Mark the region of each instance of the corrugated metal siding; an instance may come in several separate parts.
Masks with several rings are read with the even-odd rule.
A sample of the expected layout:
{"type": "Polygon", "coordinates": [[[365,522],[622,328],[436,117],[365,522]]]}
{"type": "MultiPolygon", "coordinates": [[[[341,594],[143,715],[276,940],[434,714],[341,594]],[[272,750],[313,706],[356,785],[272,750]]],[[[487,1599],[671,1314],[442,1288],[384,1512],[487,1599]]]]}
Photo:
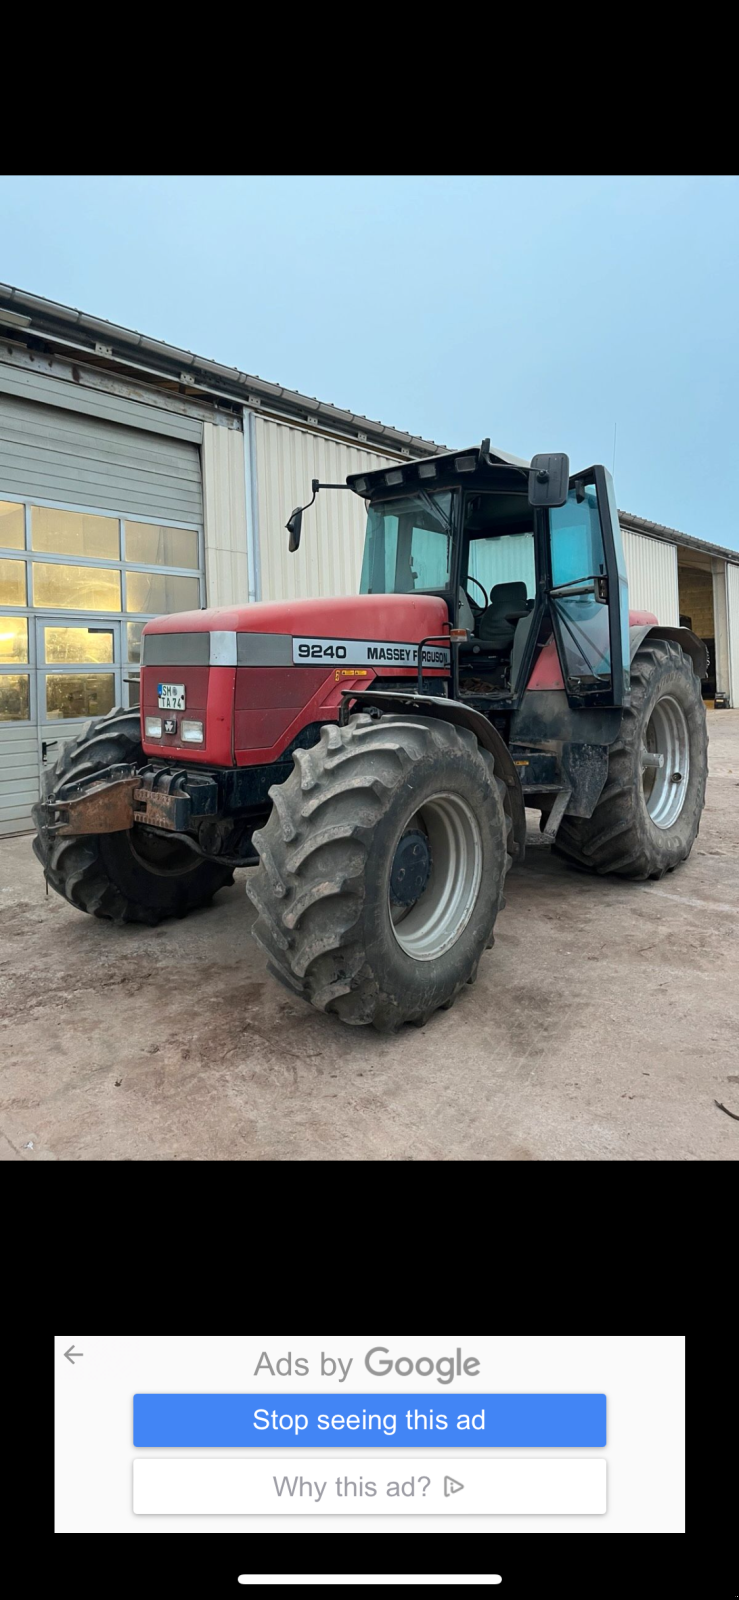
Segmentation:
{"type": "MultiPolygon", "coordinates": [[[[477,577],[489,593],[498,584],[520,581],[526,582],[527,597],[532,598],[536,591],[534,539],[532,534],[504,536],[495,540],[474,540],[470,542],[469,574],[473,577],[477,577]]],[[[482,594],[473,584],[470,591],[473,598],[478,604],[482,604],[482,594]]]]}
{"type": "Polygon", "coordinates": [[[315,503],[304,516],[300,550],[290,555],[285,525],[293,508],[310,500],[312,477],[318,477],[322,482],[341,483],[349,473],[372,470],[391,458],[256,416],[256,466],[261,567],[261,598],[267,600],[352,594],[358,591],[366,520],[365,503],[349,491],[321,491],[315,503]]]}
{"type": "Polygon", "coordinates": [[[632,532],[622,526],[622,533],[629,588],[629,608],[647,610],[656,615],[659,623],[679,626],[679,602],[676,546],[632,532]]]}
{"type": "Polygon", "coordinates": [[[727,562],[726,569],[726,578],[729,646],[729,666],[731,703],[734,708],[739,708],[739,566],[727,562]]]}
{"type": "Polygon", "coordinates": [[[26,495],[46,500],[180,522],[202,523],[202,493],[199,449],[195,444],[0,393],[0,494],[26,495]]]}
{"type": "Polygon", "coordinates": [[[244,437],[242,432],[206,423],[202,449],[205,514],[205,554],[208,606],[218,606],[247,603],[249,595],[246,528],[244,437]]]}
{"type": "Polygon", "coordinates": [[[715,556],[712,559],[712,573],[715,651],[716,685],[717,690],[731,697],[730,678],[727,597],[727,562],[715,556]]]}

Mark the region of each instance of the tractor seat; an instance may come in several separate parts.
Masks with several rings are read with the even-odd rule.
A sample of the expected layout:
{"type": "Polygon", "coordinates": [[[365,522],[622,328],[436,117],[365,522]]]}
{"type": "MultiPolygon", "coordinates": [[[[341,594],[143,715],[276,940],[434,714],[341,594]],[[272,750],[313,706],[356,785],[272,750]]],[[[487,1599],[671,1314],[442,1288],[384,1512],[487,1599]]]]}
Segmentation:
{"type": "Polygon", "coordinates": [[[489,603],[478,620],[475,632],[477,638],[493,649],[502,652],[512,647],[517,617],[525,616],[529,609],[525,582],[520,581],[496,584],[491,590],[489,603]],[[508,621],[508,614],[516,614],[513,621],[508,621]]]}

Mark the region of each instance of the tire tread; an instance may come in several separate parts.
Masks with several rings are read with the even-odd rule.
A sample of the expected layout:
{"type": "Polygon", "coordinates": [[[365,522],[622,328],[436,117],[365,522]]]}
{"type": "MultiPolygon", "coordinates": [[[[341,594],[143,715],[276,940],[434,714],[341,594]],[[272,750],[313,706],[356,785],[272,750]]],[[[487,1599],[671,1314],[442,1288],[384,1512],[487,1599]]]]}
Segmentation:
{"type": "MultiPolygon", "coordinates": [[[[170,915],[181,916],[197,906],[208,904],[218,889],[233,881],[232,869],[204,860],[202,872],[188,874],[188,882],[178,886],[174,904],[167,907],[141,903],[112,881],[100,847],[101,835],[53,835],[41,803],[33,807],[33,817],[37,830],[32,849],[43,867],[47,884],[76,909],[115,923],[141,923],[152,926],[170,915]]],[[[138,710],[115,709],[103,717],[89,721],[76,736],[65,743],[55,763],[43,772],[42,800],[65,799],[80,780],[113,764],[144,762],[138,710]]]]}
{"type": "Polygon", "coordinates": [[[605,785],[591,818],[564,817],[553,846],[554,852],[599,875],[611,874],[640,881],[660,877],[688,856],[699,828],[704,801],[707,770],[707,738],[704,715],[696,727],[703,731],[696,734],[690,762],[699,764],[700,780],[694,806],[694,826],[686,832],[676,860],[670,830],[664,830],[663,838],[655,837],[659,831],[648,821],[639,791],[641,769],[638,757],[654,694],[663,675],[678,673],[693,700],[693,709],[701,698],[699,681],[696,677],[691,662],[676,640],[647,639],[636,653],[631,672],[631,704],[623,710],[620,737],[609,747],[609,766],[605,785]]]}
{"type": "MultiPolygon", "coordinates": [[[[336,723],[323,726],[317,745],[294,753],[294,771],[284,784],[271,790],[274,806],[267,824],[253,836],[260,863],[246,886],[257,915],[253,935],[267,955],[269,969],[290,991],[301,995],[319,1011],[332,1012],[351,1026],[372,1025],[381,1032],[393,1032],[406,1020],[422,1025],[429,1014],[428,998],[422,1007],[409,999],[407,1009],[383,994],[366,962],[362,931],[365,902],[365,871],[375,828],[399,794],[415,764],[438,750],[446,759],[455,752],[482,764],[487,778],[499,789],[505,822],[506,872],[513,859],[513,821],[507,787],[497,775],[492,754],[481,748],[471,730],[407,715],[374,720],[361,713],[341,729],[336,723]],[[290,931],[289,947],[276,937],[277,927],[290,931]],[[276,883],[284,885],[284,896],[277,893],[276,883]]],[[[436,999],[431,1009],[451,1004],[463,985],[459,983],[436,999]]],[[[485,944],[493,942],[491,927],[485,944]]]]}

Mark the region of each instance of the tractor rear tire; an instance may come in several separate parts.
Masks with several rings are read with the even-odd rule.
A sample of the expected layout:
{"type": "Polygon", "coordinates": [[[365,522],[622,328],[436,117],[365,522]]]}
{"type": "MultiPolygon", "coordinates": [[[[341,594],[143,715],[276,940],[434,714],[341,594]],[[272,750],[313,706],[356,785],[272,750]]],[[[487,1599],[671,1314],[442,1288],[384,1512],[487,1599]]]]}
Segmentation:
{"type": "MultiPolygon", "coordinates": [[[[38,832],[32,846],[43,867],[47,883],[75,908],[118,923],[139,922],[153,925],[170,916],[180,917],[210,901],[218,889],[234,881],[231,869],[203,859],[181,843],[137,830],[95,835],[59,836],[51,833],[41,805],[32,810],[38,832]]],[[[108,715],[88,722],[77,737],[66,742],[55,764],[45,772],[43,800],[66,798],[79,780],[116,763],[145,764],[138,711],[115,709],[108,715]]]]}
{"type": "Polygon", "coordinates": [[[690,659],[676,641],[647,637],[633,659],[631,674],[631,705],[624,710],[619,738],[610,748],[607,780],[591,818],[563,818],[553,849],[590,871],[638,880],[659,879],[687,858],[697,835],[704,803],[707,772],[707,730],[700,684],[690,659]]]}
{"type": "Polygon", "coordinates": [[[405,1021],[421,1026],[436,1009],[449,1007],[465,984],[474,980],[482,952],[490,946],[514,844],[507,788],[495,771],[493,756],[479,746],[471,730],[412,715],[374,719],[360,713],[345,727],[323,726],[317,746],[294,752],[294,771],[284,783],[269,790],[274,805],[268,823],[253,838],[261,862],[246,890],[258,913],[253,933],[268,958],[269,970],[293,993],[353,1026],[372,1025],[380,1032],[395,1032],[405,1021]]]}

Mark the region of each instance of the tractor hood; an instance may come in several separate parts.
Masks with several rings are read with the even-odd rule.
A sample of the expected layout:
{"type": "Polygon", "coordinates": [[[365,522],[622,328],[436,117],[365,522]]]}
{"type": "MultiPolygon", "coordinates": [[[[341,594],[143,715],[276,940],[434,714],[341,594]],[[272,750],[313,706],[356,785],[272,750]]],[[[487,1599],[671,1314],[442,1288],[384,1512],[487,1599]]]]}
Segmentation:
{"type": "MultiPolygon", "coordinates": [[[[342,640],[374,640],[418,643],[423,638],[443,631],[448,619],[446,604],[438,597],[411,594],[376,594],[324,599],[310,599],[270,602],[178,613],[160,617],[144,625],[144,664],[178,659],[175,654],[168,656],[165,648],[146,644],[155,636],[216,635],[218,643],[210,642],[208,655],[189,638],[187,648],[201,664],[226,665],[257,664],[258,648],[253,638],[239,640],[239,636],[295,638],[340,636],[342,640]]],[[[279,654],[286,659],[284,649],[279,654]]]]}
{"type": "Polygon", "coordinates": [[[413,594],[375,594],[340,598],[270,602],[181,613],[158,618],[144,625],[142,644],[141,702],[143,745],[148,756],[177,754],[188,761],[219,765],[268,763],[282,759],[307,729],[335,719],[343,691],[354,684],[367,689],[374,678],[416,677],[419,642],[430,640],[423,650],[424,673],[434,676],[448,675],[451,652],[440,637],[448,626],[447,606],[439,597],[413,594]],[[202,728],[202,738],[193,743],[193,726],[202,728]],[[147,730],[153,728],[159,720],[162,732],[151,737],[147,730]]]}

